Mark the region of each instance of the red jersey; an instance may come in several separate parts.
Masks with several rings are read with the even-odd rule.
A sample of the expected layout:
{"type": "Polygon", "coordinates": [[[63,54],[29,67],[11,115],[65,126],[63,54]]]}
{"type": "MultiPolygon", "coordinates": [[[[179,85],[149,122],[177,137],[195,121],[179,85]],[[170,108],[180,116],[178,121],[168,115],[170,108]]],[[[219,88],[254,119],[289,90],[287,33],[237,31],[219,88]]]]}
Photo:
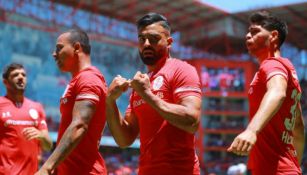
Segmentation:
{"type": "Polygon", "coordinates": [[[20,107],[16,107],[15,103],[6,97],[0,97],[0,164],[0,175],[27,175],[34,174],[38,169],[38,156],[40,148],[40,143],[38,139],[27,140],[22,133],[24,128],[30,127],[34,127],[40,130],[46,130],[47,126],[45,120],[45,114],[41,104],[32,101],[26,98],[24,100],[20,107]]]}
{"type": "Polygon", "coordinates": [[[61,99],[60,104],[61,119],[60,126],[58,134],[57,145],[62,137],[65,131],[72,121],[72,113],[74,105],[76,101],[85,100],[91,101],[92,103],[96,105],[96,110],[90,121],[87,133],[73,150],[59,166],[58,165],[57,171],[59,175],[92,174],[100,174],[98,175],[106,174],[107,172],[104,161],[101,156],[98,149],[103,129],[105,125],[106,118],[105,117],[105,101],[106,93],[107,89],[104,77],[95,67],[90,67],[81,71],[75,76],[72,79],[66,89],[61,99]]]}
{"type": "MultiPolygon", "coordinates": [[[[137,117],[140,130],[140,152],[139,175],[169,175],[174,174],[178,175],[195,174],[200,174],[199,163],[195,150],[195,139],[194,135],[187,132],[174,126],[161,117],[158,112],[145,102],[137,93],[133,93],[130,98],[130,105],[127,110],[127,114],[132,111],[137,117]]],[[[153,72],[149,73],[151,85],[151,89],[154,94],[169,103],[178,104],[183,97],[190,96],[194,96],[201,98],[200,80],[194,67],[178,59],[168,59],[163,67],[153,72]]]]}
{"type": "Polygon", "coordinates": [[[250,86],[249,93],[250,116],[253,117],[259,108],[261,101],[266,91],[266,85],[270,78],[276,75],[282,75],[288,81],[287,87],[286,98],[279,110],[266,125],[258,135],[256,143],[251,151],[249,162],[249,167],[252,171],[253,174],[260,175],[287,174],[300,174],[301,172],[298,162],[295,149],[293,145],[293,130],[295,122],[296,110],[298,108],[301,95],[301,90],[295,69],[289,60],[284,58],[269,58],[261,63],[259,71],[256,74],[250,86]]]}

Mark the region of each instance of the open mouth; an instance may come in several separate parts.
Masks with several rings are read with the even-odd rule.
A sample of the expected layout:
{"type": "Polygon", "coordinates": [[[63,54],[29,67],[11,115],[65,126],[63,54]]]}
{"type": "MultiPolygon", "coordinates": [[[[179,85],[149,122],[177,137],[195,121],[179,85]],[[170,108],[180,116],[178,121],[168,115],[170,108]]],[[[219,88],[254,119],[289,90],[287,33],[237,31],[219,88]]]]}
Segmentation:
{"type": "Polygon", "coordinates": [[[23,82],[19,82],[18,81],[17,86],[22,87],[24,87],[24,83],[23,82]]]}

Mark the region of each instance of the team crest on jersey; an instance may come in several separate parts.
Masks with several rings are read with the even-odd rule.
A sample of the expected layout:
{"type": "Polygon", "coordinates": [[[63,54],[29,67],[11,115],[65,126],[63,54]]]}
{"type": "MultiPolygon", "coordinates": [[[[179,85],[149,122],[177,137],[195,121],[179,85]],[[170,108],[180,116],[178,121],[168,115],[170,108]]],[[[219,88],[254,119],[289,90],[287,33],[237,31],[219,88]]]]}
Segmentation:
{"type": "Polygon", "coordinates": [[[153,90],[159,90],[163,84],[163,77],[162,76],[158,76],[153,82],[153,90]]]}
{"type": "Polygon", "coordinates": [[[37,111],[38,110],[32,109],[30,109],[29,112],[30,117],[35,120],[38,119],[39,115],[37,111]]]}

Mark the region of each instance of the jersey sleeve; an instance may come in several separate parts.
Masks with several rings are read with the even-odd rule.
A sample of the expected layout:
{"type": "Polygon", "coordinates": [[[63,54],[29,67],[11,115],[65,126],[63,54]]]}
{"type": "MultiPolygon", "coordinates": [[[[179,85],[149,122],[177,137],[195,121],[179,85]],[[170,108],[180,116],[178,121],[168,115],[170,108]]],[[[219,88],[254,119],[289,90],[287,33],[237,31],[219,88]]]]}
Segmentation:
{"type": "Polygon", "coordinates": [[[268,60],[267,60],[262,64],[260,68],[262,75],[263,75],[266,82],[270,80],[273,76],[277,75],[281,75],[282,76],[288,81],[288,72],[284,65],[278,61],[276,60],[270,59],[268,60]]]}
{"type": "Polygon", "coordinates": [[[76,84],[76,101],[87,100],[92,102],[93,104],[98,105],[100,101],[105,99],[106,91],[104,88],[106,85],[104,80],[95,73],[94,72],[86,71],[88,72],[83,72],[80,76],[77,83],[76,84]]]}
{"type": "Polygon", "coordinates": [[[38,111],[39,115],[38,128],[40,130],[48,130],[48,127],[46,121],[46,115],[43,107],[39,102],[38,105],[38,111]]]}
{"type": "Polygon", "coordinates": [[[178,67],[174,73],[174,77],[172,82],[173,86],[173,96],[176,103],[180,101],[183,97],[190,96],[195,96],[201,98],[201,85],[199,77],[195,68],[192,66],[186,63],[178,67]]]}

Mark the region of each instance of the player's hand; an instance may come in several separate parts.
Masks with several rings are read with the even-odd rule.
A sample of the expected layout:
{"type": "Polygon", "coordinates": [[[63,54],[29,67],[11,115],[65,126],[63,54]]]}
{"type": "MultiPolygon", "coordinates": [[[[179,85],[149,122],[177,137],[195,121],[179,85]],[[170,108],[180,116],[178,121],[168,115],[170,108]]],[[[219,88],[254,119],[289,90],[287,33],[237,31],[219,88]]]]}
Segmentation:
{"type": "Polygon", "coordinates": [[[44,136],[43,135],[41,131],[34,127],[26,127],[28,128],[24,128],[22,132],[22,133],[27,140],[37,139],[39,140],[43,139],[44,136]]]}
{"type": "Polygon", "coordinates": [[[119,98],[123,92],[127,91],[127,90],[129,86],[129,81],[125,78],[124,78],[119,75],[117,75],[113,80],[108,89],[107,96],[107,101],[108,99],[111,100],[115,100],[119,98]]]}
{"type": "Polygon", "coordinates": [[[227,150],[228,152],[232,152],[235,154],[239,155],[244,156],[249,154],[254,144],[256,143],[257,137],[256,133],[254,131],[247,129],[244,131],[235,138],[231,145],[227,150]]]}
{"type": "Polygon", "coordinates": [[[144,94],[148,92],[150,92],[150,80],[148,75],[146,74],[142,74],[142,73],[138,71],[135,75],[133,79],[131,80],[130,85],[139,95],[143,97],[144,94]]]}

